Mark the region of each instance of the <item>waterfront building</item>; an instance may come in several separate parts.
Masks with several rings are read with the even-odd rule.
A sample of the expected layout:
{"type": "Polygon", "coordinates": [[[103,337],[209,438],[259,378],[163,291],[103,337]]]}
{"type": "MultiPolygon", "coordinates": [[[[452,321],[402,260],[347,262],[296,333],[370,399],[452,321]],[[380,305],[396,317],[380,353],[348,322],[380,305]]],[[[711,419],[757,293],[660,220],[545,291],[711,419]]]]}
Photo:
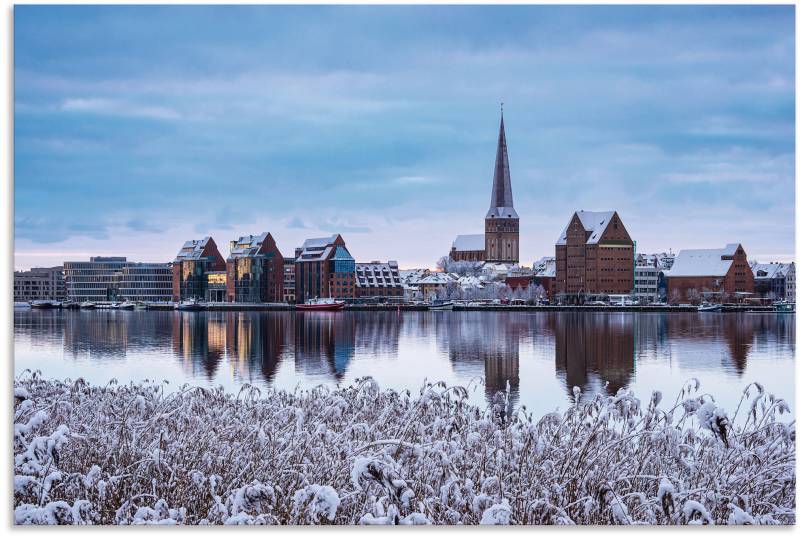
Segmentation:
{"type": "Polygon", "coordinates": [[[760,297],[777,301],[779,300],[794,301],[794,290],[795,268],[794,263],[782,263],[772,262],[770,263],[752,263],[751,267],[754,277],[754,293],[760,297]]]}
{"type": "Polygon", "coordinates": [[[210,271],[206,272],[206,301],[211,302],[223,302],[227,301],[228,289],[228,275],[227,271],[210,271]]]}
{"type": "Polygon", "coordinates": [[[597,212],[579,211],[574,214],[556,242],[556,276],[553,293],[557,300],[564,302],[579,303],[594,297],[601,298],[610,295],[619,295],[630,294],[634,287],[634,263],[633,242],[616,211],[597,212]]]}
{"type": "Polygon", "coordinates": [[[56,300],[60,301],[64,299],[66,295],[66,290],[63,271],[63,266],[46,268],[33,268],[28,271],[14,271],[14,289],[13,294],[15,302],[22,302],[42,300],[56,300]]]}
{"type": "Polygon", "coordinates": [[[553,296],[552,293],[556,276],[556,258],[554,257],[546,256],[533,263],[533,273],[534,271],[533,283],[542,287],[545,292],[547,299],[551,300],[553,296]]]}
{"type": "Polygon", "coordinates": [[[458,235],[453,242],[450,253],[450,258],[454,261],[461,261],[480,262],[485,260],[485,236],[482,234],[472,234],[470,235],[458,235]]]}
{"type": "Polygon", "coordinates": [[[230,243],[230,254],[226,262],[227,270],[227,300],[231,302],[250,303],[274,303],[283,301],[283,288],[284,278],[283,257],[276,245],[275,241],[270,233],[266,232],[259,235],[251,235],[243,236],[230,243]]]}
{"type": "Polygon", "coordinates": [[[66,292],[66,297],[71,300],[80,302],[87,301],[169,301],[171,297],[171,267],[169,263],[143,263],[129,262],[126,257],[91,257],[89,261],[65,261],[63,267],[66,292]]]}
{"type": "Polygon", "coordinates": [[[208,236],[198,240],[189,240],[184,243],[173,262],[172,271],[173,279],[172,283],[173,301],[179,301],[191,299],[200,300],[208,300],[208,272],[217,272],[226,270],[225,260],[220,253],[212,237],[208,236]]]}
{"type": "Polygon", "coordinates": [[[741,244],[732,243],[718,249],[698,249],[682,250],[677,256],[671,269],[666,271],[668,299],[673,302],[688,300],[694,302],[702,300],[715,301],[740,301],[754,294],[754,280],[753,273],[747,261],[747,256],[741,244]]]}
{"type": "Polygon", "coordinates": [[[647,264],[641,265],[637,264],[634,269],[634,295],[641,303],[654,302],[659,301],[658,282],[660,270],[654,264],[647,264]]]}
{"type": "Polygon", "coordinates": [[[404,301],[404,288],[399,273],[397,261],[388,261],[384,263],[377,261],[367,263],[355,263],[356,279],[355,298],[365,301],[398,302],[404,301]]]}
{"type": "Polygon", "coordinates": [[[441,272],[432,272],[417,281],[416,286],[418,287],[424,301],[431,301],[439,299],[447,299],[456,287],[457,275],[441,272]]]}
{"type": "Polygon", "coordinates": [[[284,257],[284,266],[283,273],[284,271],[283,284],[283,301],[287,303],[295,303],[295,259],[293,258],[284,257]]]}
{"type": "Polygon", "coordinates": [[[483,261],[495,263],[517,264],[519,260],[519,216],[514,208],[510,174],[510,170],[503,114],[501,109],[501,120],[496,152],[490,207],[484,218],[484,234],[458,235],[453,242],[449,255],[454,261],[483,261]]]}
{"type": "Polygon", "coordinates": [[[131,301],[155,302],[162,301],[170,301],[172,294],[172,266],[168,263],[131,263],[123,265],[118,275],[118,288],[117,295],[119,299],[131,301]]]}
{"type": "Polygon", "coordinates": [[[339,233],[328,237],[316,238],[306,240],[301,247],[295,249],[295,299],[297,303],[303,303],[310,299],[317,298],[330,298],[352,300],[355,296],[355,262],[346,247],[344,240],[339,233]]]}

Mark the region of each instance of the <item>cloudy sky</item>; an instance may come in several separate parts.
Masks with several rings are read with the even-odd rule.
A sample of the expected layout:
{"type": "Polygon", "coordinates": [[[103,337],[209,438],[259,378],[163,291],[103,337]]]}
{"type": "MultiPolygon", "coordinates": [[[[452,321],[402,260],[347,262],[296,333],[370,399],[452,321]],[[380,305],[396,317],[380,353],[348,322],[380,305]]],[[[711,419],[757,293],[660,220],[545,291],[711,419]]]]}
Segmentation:
{"type": "Polygon", "coordinates": [[[105,254],[125,255],[134,260],[170,261],[185,240],[212,234],[226,256],[231,238],[270,230],[285,255],[307,238],[340,232],[357,260],[397,259],[402,267],[431,266],[448,251],[455,234],[482,232],[489,201],[501,100],[505,114],[515,206],[521,218],[521,263],[553,254],[555,241],[574,210],[617,210],[641,252],[743,243],[751,260],[784,260],[794,255],[794,6],[730,7],[389,7],[86,7],[14,6],[15,266],[20,269],[105,254]]]}

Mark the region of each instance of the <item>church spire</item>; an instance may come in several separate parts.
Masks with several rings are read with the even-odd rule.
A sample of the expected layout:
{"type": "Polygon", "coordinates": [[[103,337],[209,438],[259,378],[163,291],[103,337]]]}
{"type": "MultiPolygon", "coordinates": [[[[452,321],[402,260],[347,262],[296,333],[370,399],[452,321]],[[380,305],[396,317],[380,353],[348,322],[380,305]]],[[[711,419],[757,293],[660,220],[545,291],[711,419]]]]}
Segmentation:
{"type": "Polygon", "coordinates": [[[501,102],[501,118],[494,172],[491,202],[489,210],[486,217],[509,217],[516,218],[518,217],[513,207],[513,202],[507,146],[504,127],[503,106],[501,102]]]}

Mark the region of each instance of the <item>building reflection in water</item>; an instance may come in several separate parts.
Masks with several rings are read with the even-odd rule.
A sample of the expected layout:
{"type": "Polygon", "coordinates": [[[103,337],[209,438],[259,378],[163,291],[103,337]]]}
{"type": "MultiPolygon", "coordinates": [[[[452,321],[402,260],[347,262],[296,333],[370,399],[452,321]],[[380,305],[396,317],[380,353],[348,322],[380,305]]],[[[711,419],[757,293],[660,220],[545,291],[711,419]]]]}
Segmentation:
{"type": "Polygon", "coordinates": [[[305,375],[318,378],[334,378],[337,382],[343,378],[347,368],[355,353],[355,325],[354,316],[335,312],[315,312],[311,313],[299,313],[294,316],[295,370],[305,375]]]}
{"type": "Polygon", "coordinates": [[[269,383],[273,380],[280,362],[284,353],[288,351],[291,326],[290,317],[283,314],[271,312],[256,315],[240,312],[219,313],[224,321],[229,363],[235,375],[250,382],[256,379],[263,380],[269,383]]]}
{"type": "Polygon", "coordinates": [[[173,352],[181,361],[185,370],[193,375],[203,374],[209,380],[213,379],[216,374],[219,364],[225,352],[225,329],[214,316],[189,312],[173,312],[172,317],[172,330],[173,352]]]}
{"type": "Polygon", "coordinates": [[[498,391],[504,392],[510,386],[510,410],[517,406],[519,398],[520,377],[519,372],[519,353],[521,336],[526,330],[527,318],[507,313],[486,315],[479,312],[469,312],[460,314],[434,313],[437,335],[440,342],[446,346],[451,365],[456,373],[462,377],[473,378],[483,376],[485,385],[485,398],[489,403],[498,391]]]}
{"type": "Polygon", "coordinates": [[[555,356],[557,375],[563,378],[569,399],[574,399],[573,389],[576,385],[584,392],[595,392],[600,388],[604,388],[607,394],[615,394],[619,389],[627,386],[631,380],[634,372],[634,340],[635,318],[630,315],[588,315],[576,312],[566,312],[550,319],[555,336],[555,356]]]}

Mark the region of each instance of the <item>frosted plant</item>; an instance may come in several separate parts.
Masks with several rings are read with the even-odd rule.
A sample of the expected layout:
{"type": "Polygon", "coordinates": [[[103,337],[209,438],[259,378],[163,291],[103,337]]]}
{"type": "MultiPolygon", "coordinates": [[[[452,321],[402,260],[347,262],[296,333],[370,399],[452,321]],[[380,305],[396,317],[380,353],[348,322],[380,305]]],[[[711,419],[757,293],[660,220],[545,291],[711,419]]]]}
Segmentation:
{"type": "Polygon", "coordinates": [[[416,394],[381,388],[367,377],[346,388],[285,391],[244,386],[239,393],[185,386],[169,393],[154,383],[91,385],[81,380],[43,380],[38,373],[24,373],[14,381],[14,520],[16,524],[553,524],[795,524],[795,428],[786,401],[768,394],[759,383],[748,386],[731,417],[692,379],[669,405],[659,391],[642,400],[625,388],[612,396],[575,394],[573,405],[536,419],[523,408],[510,410],[507,392],[500,392],[488,406],[470,404],[468,389],[427,381],[416,394]]]}

